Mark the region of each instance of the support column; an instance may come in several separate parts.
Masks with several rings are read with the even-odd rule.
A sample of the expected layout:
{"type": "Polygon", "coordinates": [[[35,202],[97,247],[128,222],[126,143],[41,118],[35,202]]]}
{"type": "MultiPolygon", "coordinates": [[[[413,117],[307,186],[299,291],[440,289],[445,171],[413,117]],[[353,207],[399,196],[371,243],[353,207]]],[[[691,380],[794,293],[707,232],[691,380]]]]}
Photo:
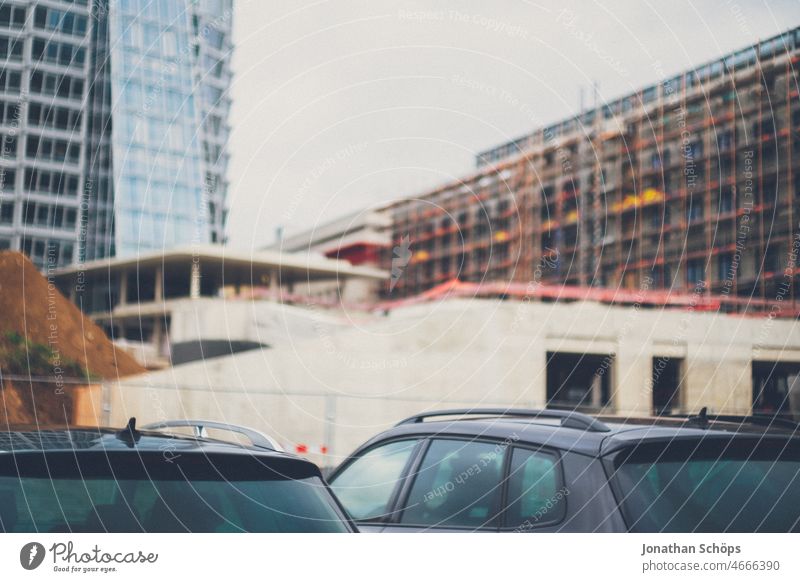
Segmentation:
{"type": "Polygon", "coordinates": [[[155,273],[154,292],[154,301],[157,302],[163,301],[163,271],[161,266],[156,267],[155,273]]]}
{"type": "MultiPolygon", "coordinates": [[[[162,356],[162,314],[155,317],[153,324],[153,328],[151,340],[151,344],[153,345],[156,356],[162,356]]],[[[168,358],[171,354],[167,354],[168,358]]]]}
{"type": "Polygon", "coordinates": [[[190,298],[195,299],[199,298],[201,294],[201,272],[200,263],[197,261],[193,261],[191,266],[190,283],[190,298]]]}
{"type": "Polygon", "coordinates": [[[276,299],[279,299],[280,291],[279,272],[276,268],[270,271],[269,280],[269,288],[270,292],[274,295],[276,299]]]}
{"type": "Polygon", "coordinates": [[[127,305],[128,283],[128,272],[124,270],[120,273],[119,288],[119,298],[118,305],[123,306],[127,305]]]}
{"type": "Polygon", "coordinates": [[[591,405],[593,409],[598,410],[602,407],[602,376],[599,374],[595,374],[592,379],[591,390],[591,405]]]}
{"type": "Polygon", "coordinates": [[[616,413],[626,415],[639,415],[646,416],[652,414],[652,393],[645,388],[651,384],[652,376],[652,349],[648,340],[640,337],[625,337],[620,340],[613,364],[613,369],[611,379],[612,403],[616,413]]]}

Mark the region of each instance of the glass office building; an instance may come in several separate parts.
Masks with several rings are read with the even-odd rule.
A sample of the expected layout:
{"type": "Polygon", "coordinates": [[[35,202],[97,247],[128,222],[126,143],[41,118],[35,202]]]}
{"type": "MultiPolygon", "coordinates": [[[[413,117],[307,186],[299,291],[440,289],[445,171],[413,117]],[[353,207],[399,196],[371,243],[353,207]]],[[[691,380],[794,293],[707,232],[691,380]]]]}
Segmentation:
{"type": "Polygon", "coordinates": [[[188,244],[224,241],[230,70],[232,0],[80,0],[48,2],[4,2],[0,12],[0,60],[6,59],[0,81],[2,156],[2,192],[0,196],[0,247],[24,250],[41,267],[112,256],[129,256],[188,244]]]}
{"type": "Polygon", "coordinates": [[[229,118],[231,103],[228,89],[231,83],[230,55],[232,50],[231,37],[231,0],[205,0],[193,2],[192,23],[192,32],[198,65],[194,67],[194,86],[200,88],[196,93],[201,122],[200,128],[204,176],[204,185],[207,202],[207,213],[211,243],[225,242],[226,210],[228,157],[227,145],[230,131],[229,118]]]}

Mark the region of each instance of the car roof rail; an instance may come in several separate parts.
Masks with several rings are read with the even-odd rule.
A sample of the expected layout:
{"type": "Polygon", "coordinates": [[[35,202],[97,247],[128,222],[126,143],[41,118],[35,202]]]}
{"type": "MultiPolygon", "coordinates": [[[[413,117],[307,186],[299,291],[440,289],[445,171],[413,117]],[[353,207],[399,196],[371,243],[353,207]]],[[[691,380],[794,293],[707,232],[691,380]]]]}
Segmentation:
{"type": "Polygon", "coordinates": [[[207,429],[226,431],[246,436],[251,442],[253,446],[278,451],[284,450],[276,440],[260,431],[250,428],[233,424],[214,421],[183,419],[179,420],[170,420],[153,423],[141,427],[141,430],[149,430],[153,431],[171,428],[184,428],[188,427],[194,429],[194,437],[203,439],[208,438],[207,429]]]}
{"type": "Polygon", "coordinates": [[[606,424],[588,415],[578,412],[562,410],[555,410],[487,408],[465,408],[463,409],[451,409],[421,413],[402,420],[396,426],[422,422],[428,418],[446,416],[494,416],[520,418],[547,419],[560,419],[563,427],[579,429],[594,432],[607,432],[611,430],[606,424]]]}
{"type": "Polygon", "coordinates": [[[795,429],[800,429],[800,423],[792,419],[775,415],[761,414],[743,415],[739,415],[719,414],[721,415],[708,414],[707,407],[703,407],[698,415],[673,415],[678,417],[685,416],[687,421],[706,425],[710,422],[723,422],[745,424],[752,424],[762,426],[774,426],[795,429]]]}

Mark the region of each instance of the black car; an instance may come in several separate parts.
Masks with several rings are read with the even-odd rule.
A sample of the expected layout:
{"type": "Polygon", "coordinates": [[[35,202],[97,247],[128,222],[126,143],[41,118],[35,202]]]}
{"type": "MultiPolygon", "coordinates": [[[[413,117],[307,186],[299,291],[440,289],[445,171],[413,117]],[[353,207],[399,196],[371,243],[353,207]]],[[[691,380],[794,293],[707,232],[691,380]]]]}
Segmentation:
{"type": "Polygon", "coordinates": [[[123,430],[85,429],[20,430],[0,431],[0,532],[351,532],[356,531],[313,463],[283,452],[269,437],[255,431],[232,425],[211,422],[179,420],[137,429],[133,418],[123,430]],[[251,441],[246,445],[208,438],[207,429],[233,432],[251,441]],[[191,427],[194,434],[175,434],[191,427]]]}
{"type": "Polygon", "coordinates": [[[706,413],[680,418],[619,419],[596,417],[570,411],[474,409],[424,413],[408,419],[364,444],[330,476],[331,487],[362,531],[611,532],[800,532],[800,435],[796,422],[774,418],[713,416],[706,413]]]}

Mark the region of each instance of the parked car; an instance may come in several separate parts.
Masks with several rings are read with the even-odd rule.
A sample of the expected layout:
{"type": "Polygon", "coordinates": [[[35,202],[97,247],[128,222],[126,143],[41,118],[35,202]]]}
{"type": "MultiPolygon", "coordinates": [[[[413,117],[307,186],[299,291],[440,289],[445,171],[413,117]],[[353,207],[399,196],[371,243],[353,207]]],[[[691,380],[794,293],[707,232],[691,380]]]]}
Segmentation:
{"type": "Polygon", "coordinates": [[[138,429],[133,418],[124,430],[90,429],[17,430],[0,432],[0,532],[352,532],[356,529],[330,491],[314,463],[283,452],[268,436],[249,429],[227,424],[185,420],[165,422],[138,429]],[[208,438],[207,429],[232,432],[251,441],[248,445],[208,438]],[[176,434],[191,428],[194,434],[176,434]]]}
{"type": "Polygon", "coordinates": [[[800,435],[796,422],[777,418],[712,416],[703,411],[694,417],[641,419],[601,418],[574,412],[551,410],[472,409],[431,412],[411,417],[368,441],[330,475],[331,487],[362,531],[402,532],[457,531],[625,532],[800,532],[800,435]]]}

